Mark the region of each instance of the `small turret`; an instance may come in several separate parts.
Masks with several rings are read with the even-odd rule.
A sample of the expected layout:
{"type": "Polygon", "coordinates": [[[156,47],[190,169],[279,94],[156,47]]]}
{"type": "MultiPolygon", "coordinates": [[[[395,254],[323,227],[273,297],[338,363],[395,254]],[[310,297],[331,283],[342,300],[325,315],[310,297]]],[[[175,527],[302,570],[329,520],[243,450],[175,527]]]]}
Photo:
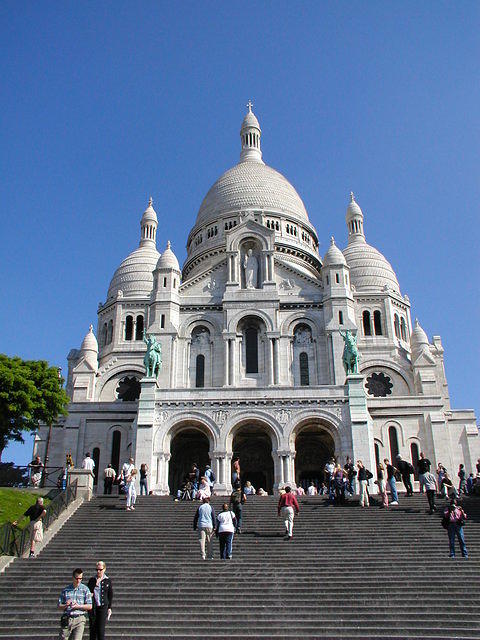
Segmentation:
{"type": "Polygon", "coordinates": [[[90,325],[88,332],[84,338],[80,349],[81,355],[84,359],[96,372],[98,369],[98,343],[96,338],[93,332],[93,325],[90,325]]]}
{"type": "Polygon", "coordinates": [[[255,115],[252,110],[252,104],[250,100],[247,105],[248,111],[243,121],[240,134],[242,145],[242,149],[240,157],[240,162],[249,161],[258,162],[263,164],[260,142],[261,136],[261,131],[259,123],[255,115]]]}
{"type": "Polygon", "coordinates": [[[140,224],[141,226],[141,233],[140,246],[150,245],[155,247],[156,243],[156,235],[158,224],[157,215],[153,207],[153,200],[151,196],[148,205],[142,216],[140,224]]]}
{"type": "Polygon", "coordinates": [[[350,194],[350,202],[347,208],[346,215],[346,220],[348,231],[348,243],[361,241],[365,242],[365,237],[363,227],[363,213],[360,207],[356,201],[352,191],[350,194]]]}

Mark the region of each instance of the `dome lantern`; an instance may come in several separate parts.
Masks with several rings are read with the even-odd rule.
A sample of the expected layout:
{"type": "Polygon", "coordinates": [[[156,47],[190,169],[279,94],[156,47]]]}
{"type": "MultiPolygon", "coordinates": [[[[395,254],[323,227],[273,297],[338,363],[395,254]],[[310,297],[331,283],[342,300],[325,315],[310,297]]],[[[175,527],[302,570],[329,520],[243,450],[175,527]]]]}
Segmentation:
{"type": "Polygon", "coordinates": [[[354,192],[350,192],[350,202],[346,212],[346,220],[348,231],[348,243],[359,241],[365,241],[365,237],[363,227],[363,214],[361,208],[355,200],[354,192]]]}
{"type": "Polygon", "coordinates": [[[260,126],[258,120],[252,110],[252,101],[247,102],[248,111],[243,121],[240,133],[242,148],[240,158],[240,162],[250,161],[262,163],[263,165],[261,148],[260,144],[261,132],[260,126]]]}
{"type": "Polygon", "coordinates": [[[153,198],[150,196],[147,208],[143,213],[140,224],[141,226],[141,231],[140,246],[149,245],[155,247],[156,243],[156,234],[158,223],[157,215],[153,207],[153,198]]]}

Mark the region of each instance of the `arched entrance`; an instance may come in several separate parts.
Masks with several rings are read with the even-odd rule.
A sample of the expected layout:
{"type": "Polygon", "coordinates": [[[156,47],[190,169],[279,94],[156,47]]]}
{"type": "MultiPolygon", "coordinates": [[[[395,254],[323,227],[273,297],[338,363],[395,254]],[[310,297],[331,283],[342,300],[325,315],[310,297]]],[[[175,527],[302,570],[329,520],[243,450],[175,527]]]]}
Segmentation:
{"type": "Polygon", "coordinates": [[[249,480],[256,489],[262,488],[269,493],[273,493],[274,473],[274,467],[272,455],[272,444],[271,439],[268,433],[258,425],[248,424],[241,427],[235,434],[233,441],[233,458],[239,457],[240,461],[242,485],[249,480]]]}
{"type": "Polygon", "coordinates": [[[169,487],[172,494],[176,493],[186,475],[191,469],[192,465],[196,463],[202,473],[209,462],[209,441],[207,436],[199,430],[193,427],[187,427],[179,432],[172,438],[170,447],[171,457],[169,467],[169,487]]]}
{"type": "Polygon", "coordinates": [[[295,458],[295,482],[306,489],[312,480],[317,488],[321,485],[324,480],[324,468],[327,461],[335,456],[335,446],[333,438],[326,429],[316,425],[310,425],[302,429],[297,435],[295,442],[296,455],[295,458]]]}

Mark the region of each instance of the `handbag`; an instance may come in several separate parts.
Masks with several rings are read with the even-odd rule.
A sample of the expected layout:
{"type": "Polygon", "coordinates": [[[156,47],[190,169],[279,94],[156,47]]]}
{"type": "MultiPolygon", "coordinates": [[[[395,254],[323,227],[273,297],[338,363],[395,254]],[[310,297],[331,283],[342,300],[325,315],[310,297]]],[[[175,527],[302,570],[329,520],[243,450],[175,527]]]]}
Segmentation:
{"type": "Polygon", "coordinates": [[[39,520],[34,523],[33,528],[33,539],[35,542],[39,542],[43,541],[43,528],[41,520],[39,520]]]}

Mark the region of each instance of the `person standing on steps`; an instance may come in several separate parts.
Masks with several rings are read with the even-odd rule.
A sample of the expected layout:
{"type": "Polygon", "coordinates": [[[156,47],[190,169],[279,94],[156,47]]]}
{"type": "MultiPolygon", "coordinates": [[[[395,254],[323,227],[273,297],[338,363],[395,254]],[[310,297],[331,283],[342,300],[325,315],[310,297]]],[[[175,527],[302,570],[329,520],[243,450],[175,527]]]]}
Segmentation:
{"type": "Polygon", "coordinates": [[[126,494],[126,482],[131,473],[134,468],[134,460],[131,456],[128,461],[123,464],[121,472],[119,476],[119,494],[125,492],[126,494]]]}
{"type": "Polygon", "coordinates": [[[447,529],[449,540],[449,554],[453,559],[455,556],[455,539],[457,536],[461,551],[463,557],[468,558],[468,553],[464,538],[463,528],[467,518],[466,514],[460,506],[459,507],[455,498],[451,502],[449,506],[445,508],[442,522],[442,526],[447,529]]]}
{"type": "Polygon", "coordinates": [[[233,461],[232,484],[236,484],[234,483],[240,480],[240,459],[236,456],[233,461]]]}
{"type": "Polygon", "coordinates": [[[198,508],[194,517],[193,525],[193,529],[199,531],[199,537],[202,559],[213,559],[213,533],[216,526],[216,517],[214,509],[212,505],[210,505],[210,497],[204,497],[201,504],[198,508]]]}
{"type": "Polygon", "coordinates": [[[214,473],[209,464],[207,464],[205,468],[204,476],[207,480],[210,487],[210,491],[211,495],[213,495],[215,480],[216,482],[216,477],[214,473]]]}
{"type": "Polygon", "coordinates": [[[30,469],[30,479],[31,485],[35,487],[39,487],[41,482],[44,465],[39,455],[38,455],[27,465],[30,469]]]}
{"type": "Polygon", "coordinates": [[[116,473],[110,462],[104,470],[104,495],[111,495],[112,491],[112,487],[116,477],[116,473]]]}
{"type": "Polygon", "coordinates": [[[466,488],[466,474],[464,464],[460,464],[458,474],[459,480],[458,495],[460,496],[467,493],[466,488]]]}
{"type": "Polygon", "coordinates": [[[435,500],[435,494],[438,489],[437,481],[434,474],[429,471],[423,474],[423,484],[425,488],[428,502],[429,506],[429,513],[432,514],[436,511],[435,500]]]}
{"type": "Polygon", "coordinates": [[[93,459],[91,457],[89,452],[87,452],[84,459],[82,463],[82,468],[89,471],[93,472],[95,468],[95,463],[93,459]]]}
{"type": "Polygon", "coordinates": [[[148,494],[147,476],[148,472],[148,466],[146,463],[142,463],[140,467],[140,495],[142,495],[144,491],[146,497],[148,494]]]}
{"type": "Polygon", "coordinates": [[[106,574],[106,565],[104,561],[97,561],[96,566],[96,575],[90,578],[88,582],[88,588],[92,595],[92,609],[89,613],[90,633],[90,640],[105,640],[105,628],[107,620],[111,617],[111,610],[113,599],[113,591],[111,579],[106,574]]]}
{"type": "Polygon", "coordinates": [[[135,485],[137,470],[134,468],[127,477],[126,480],[127,499],[126,506],[126,510],[129,511],[135,510],[136,494],[136,489],[135,485]]]}
{"type": "Polygon", "coordinates": [[[362,507],[366,506],[369,507],[368,482],[374,475],[364,466],[362,461],[358,459],[357,464],[358,473],[357,477],[359,482],[360,488],[360,506],[362,507]]]}
{"type": "Polygon", "coordinates": [[[423,452],[420,453],[420,458],[417,465],[419,476],[419,489],[421,494],[423,492],[424,484],[424,475],[429,472],[430,472],[431,468],[431,463],[429,459],[425,457],[423,452]]]}
{"type": "Polygon", "coordinates": [[[407,461],[402,459],[401,455],[397,455],[396,461],[396,465],[401,475],[403,484],[404,484],[406,491],[406,497],[410,497],[413,496],[413,488],[411,482],[411,475],[414,471],[413,466],[407,461]]]}
{"type": "Polygon", "coordinates": [[[382,499],[382,503],[381,508],[388,508],[389,504],[387,491],[386,484],[386,470],[384,464],[380,463],[377,470],[377,483],[380,495],[382,499]]]}
{"type": "Polygon", "coordinates": [[[347,476],[348,481],[346,490],[352,497],[355,493],[355,478],[357,474],[353,462],[349,456],[347,456],[345,465],[344,470],[347,476]]]}
{"type": "Polygon", "coordinates": [[[73,570],[72,579],[72,583],[66,586],[61,593],[58,602],[58,608],[63,611],[60,622],[61,629],[58,640],[82,640],[84,629],[86,622],[86,613],[92,609],[92,599],[90,591],[86,585],[82,584],[83,572],[81,568],[77,568],[73,570]]]}
{"type": "Polygon", "coordinates": [[[246,496],[242,490],[240,480],[237,480],[234,485],[234,489],[231,494],[229,503],[235,515],[236,519],[236,528],[235,532],[241,535],[242,519],[242,506],[246,501],[246,496]]]}
{"type": "Polygon", "coordinates": [[[384,464],[386,469],[387,475],[387,481],[390,488],[392,500],[390,502],[390,506],[398,506],[398,496],[396,486],[396,479],[395,474],[397,471],[395,467],[390,463],[388,459],[384,459],[384,464]]]}
{"type": "Polygon", "coordinates": [[[278,515],[283,517],[285,526],[285,539],[291,541],[293,536],[294,515],[299,515],[299,507],[298,502],[290,487],[286,485],[285,491],[280,497],[277,509],[278,515]]]}
{"type": "MultiPolygon", "coordinates": [[[[35,543],[43,541],[43,527],[42,520],[46,514],[43,498],[39,497],[34,505],[29,507],[23,515],[30,518],[30,550],[29,557],[32,558],[35,556],[35,543]]],[[[19,522],[16,519],[12,524],[15,528],[19,522]]]]}
{"type": "Polygon", "coordinates": [[[230,560],[232,557],[232,550],[234,534],[236,523],[235,515],[229,508],[228,504],[224,503],[221,511],[217,516],[216,530],[215,533],[219,537],[220,551],[220,559],[226,559],[230,560]]]}

